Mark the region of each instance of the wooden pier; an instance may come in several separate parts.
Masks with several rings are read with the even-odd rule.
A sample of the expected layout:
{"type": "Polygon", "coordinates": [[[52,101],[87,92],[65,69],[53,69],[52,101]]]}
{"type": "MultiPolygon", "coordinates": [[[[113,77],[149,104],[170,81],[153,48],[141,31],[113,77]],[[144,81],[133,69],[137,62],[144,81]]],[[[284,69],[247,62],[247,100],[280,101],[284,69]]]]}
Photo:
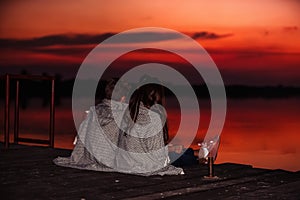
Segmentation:
{"type": "MultiPolygon", "coordinates": [[[[58,156],[69,156],[72,151],[63,149],[56,149],[48,147],[37,147],[11,144],[8,150],[1,148],[0,159],[1,199],[72,199],[85,200],[96,199],[135,199],[139,200],[158,199],[192,199],[274,199],[300,199],[300,171],[296,172],[290,172],[282,170],[273,170],[254,168],[248,165],[228,163],[215,165],[214,171],[218,179],[206,179],[204,178],[208,173],[207,165],[202,164],[184,167],[185,175],[173,176],[160,176],[144,177],[117,173],[99,172],[60,167],[53,164],[52,160],[58,156]]],[[[3,147],[3,142],[0,146],[3,147]]]]}

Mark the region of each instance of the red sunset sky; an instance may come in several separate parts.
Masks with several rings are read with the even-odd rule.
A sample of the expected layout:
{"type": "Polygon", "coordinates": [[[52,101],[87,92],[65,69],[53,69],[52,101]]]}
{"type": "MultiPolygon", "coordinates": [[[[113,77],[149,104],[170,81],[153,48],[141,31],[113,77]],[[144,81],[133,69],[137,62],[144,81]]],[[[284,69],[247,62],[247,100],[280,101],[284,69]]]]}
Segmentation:
{"type": "Polygon", "coordinates": [[[108,37],[107,33],[114,34],[134,28],[147,27],[159,27],[171,29],[184,33],[194,38],[208,51],[218,67],[226,84],[269,85],[291,85],[300,86],[300,2],[296,0],[249,0],[241,1],[237,0],[211,1],[192,0],[184,1],[177,0],[169,1],[162,1],[116,0],[108,1],[100,0],[74,1],[68,0],[62,1],[58,0],[46,1],[29,0],[25,1],[9,0],[0,2],[0,73],[19,73],[25,68],[28,73],[39,74],[45,72],[49,74],[60,74],[65,78],[70,78],[75,76],[79,66],[87,54],[102,40],[108,37]]]}

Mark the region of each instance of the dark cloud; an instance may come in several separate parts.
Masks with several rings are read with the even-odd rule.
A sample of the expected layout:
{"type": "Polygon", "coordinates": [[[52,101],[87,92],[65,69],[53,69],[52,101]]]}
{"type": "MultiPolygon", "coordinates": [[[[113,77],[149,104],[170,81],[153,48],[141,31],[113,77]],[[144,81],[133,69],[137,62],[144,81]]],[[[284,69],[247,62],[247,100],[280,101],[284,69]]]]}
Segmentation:
{"type": "Polygon", "coordinates": [[[232,36],[234,34],[224,34],[220,35],[215,33],[205,32],[207,31],[203,31],[201,32],[197,32],[192,35],[192,38],[195,39],[217,39],[221,38],[228,37],[232,36]]]}
{"type": "Polygon", "coordinates": [[[51,35],[37,38],[27,39],[0,39],[0,45],[3,49],[3,47],[14,48],[42,47],[54,45],[80,45],[93,44],[97,44],[101,42],[111,36],[115,34],[111,33],[105,33],[103,34],[94,35],[82,34],[65,34],[51,35]]]}
{"type": "Polygon", "coordinates": [[[94,44],[90,46],[81,46],[74,48],[76,47],[67,46],[49,47],[43,47],[31,48],[30,51],[32,52],[43,53],[47,54],[63,56],[67,55],[76,56],[82,57],[87,55],[96,45],[97,44],[94,44]]]}
{"type": "MultiPolygon", "coordinates": [[[[65,34],[51,35],[37,38],[27,39],[0,39],[0,44],[1,48],[30,48],[43,47],[57,45],[63,45],[67,46],[74,45],[81,45],[98,44],[102,42],[106,39],[116,34],[117,33],[105,33],[103,34],[97,34],[93,35],[85,34],[65,34]]],[[[126,43],[134,43],[145,42],[162,41],[171,40],[180,38],[179,34],[171,33],[167,33],[156,32],[147,32],[139,33],[141,32],[128,33],[124,33],[114,40],[113,43],[119,43],[117,44],[126,43]]]]}
{"type": "Polygon", "coordinates": [[[297,31],[299,28],[296,26],[288,26],[283,28],[285,29],[283,30],[288,31],[297,31]]]}
{"type": "Polygon", "coordinates": [[[166,41],[180,39],[183,37],[177,33],[169,32],[160,32],[153,30],[154,31],[142,32],[137,32],[123,33],[113,40],[111,43],[119,44],[132,43],[142,43],[153,42],[166,41]]]}
{"type": "MultiPolygon", "coordinates": [[[[11,48],[24,49],[37,48],[58,45],[64,46],[79,45],[94,45],[98,44],[102,42],[108,38],[116,34],[117,33],[105,33],[101,34],[93,34],[95,35],[87,34],[64,34],[50,35],[36,38],[26,39],[0,39],[0,48],[11,48]]],[[[124,33],[118,37],[114,43],[135,43],[144,42],[163,41],[180,39],[181,37],[178,33],[160,32],[152,32],[147,32],[139,33],[141,32],[129,33],[124,33]]],[[[215,33],[203,32],[192,33],[192,39],[216,39],[231,36],[233,34],[228,34],[220,35],[215,33]]]]}

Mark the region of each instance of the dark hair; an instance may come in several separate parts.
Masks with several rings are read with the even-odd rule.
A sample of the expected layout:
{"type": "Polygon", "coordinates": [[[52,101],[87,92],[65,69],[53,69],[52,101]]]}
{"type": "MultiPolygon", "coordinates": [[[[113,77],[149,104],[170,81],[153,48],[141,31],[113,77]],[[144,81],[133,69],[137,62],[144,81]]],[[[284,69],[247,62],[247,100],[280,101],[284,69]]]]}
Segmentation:
{"type": "Polygon", "coordinates": [[[113,79],[108,80],[105,87],[105,98],[110,99],[111,99],[114,88],[117,82],[117,79],[115,78],[111,78],[113,79]]]}
{"type": "MultiPolygon", "coordinates": [[[[152,83],[150,84],[146,84],[135,90],[130,99],[129,104],[129,110],[131,118],[134,122],[136,122],[139,112],[140,103],[142,102],[145,107],[149,109],[151,107],[156,104],[163,106],[165,105],[164,89],[162,85],[152,83]]],[[[165,144],[166,144],[169,138],[167,120],[163,126],[163,132],[164,140],[165,144]]],[[[160,109],[154,109],[153,111],[157,113],[161,116],[162,119],[166,117],[166,113],[160,109]]]]}
{"type": "Polygon", "coordinates": [[[108,80],[106,85],[105,88],[105,98],[108,99],[113,99],[119,101],[123,96],[127,96],[130,88],[129,85],[123,82],[119,83],[118,87],[115,87],[117,83],[120,80],[117,78],[113,78],[109,80],[108,80]],[[114,96],[113,98],[113,94],[114,92],[114,96]]]}

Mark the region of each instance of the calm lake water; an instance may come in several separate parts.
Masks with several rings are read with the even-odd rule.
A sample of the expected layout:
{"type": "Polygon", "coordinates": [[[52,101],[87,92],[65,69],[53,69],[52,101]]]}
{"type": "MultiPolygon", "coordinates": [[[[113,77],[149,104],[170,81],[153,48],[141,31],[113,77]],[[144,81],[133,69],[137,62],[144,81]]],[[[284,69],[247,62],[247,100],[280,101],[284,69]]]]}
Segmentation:
{"type": "MultiPolygon", "coordinates": [[[[221,141],[218,155],[216,163],[232,162],[236,163],[249,164],[258,167],[273,169],[283,169],[291,171],[296,171],[300,170],[300,136],[299,132],[300,128],[300,98],[289,98],[287,99],[229,99],[227,103],[227,115],[223,131],[221,137],[221,141]]],[[[38,100],[30,100],[27,109],[20,111],[20,135],[24,137],[32,137],[42,139],[47,138],[48,129],[49,107],[42,108],[42,102],[38,100]]],[[[61,105],[56,108],[55,135],[55,147],[69,149],[73,148],[73,140],[76,134],[76,130],[73,121],[70,99],[61,99],[61,105]]],[[[200,100],[200,110],[201,112],[200,125],[197,133],[190,133],[187,128],[185,135],[192,134],[197,136],[191,146],[192,148],[197,149],[197,143],[202,141],[210,121],[210,109],[208,100],[200,100]]],[[[180,120],[180,112],[172,107],[168,109],[169,121],[169,126],[171,137],[176,133],[180,120]]],[[[184,137],[172,142],[188,147],[184,137]]],[[[191,110],[187,116],[193,120],[193,111],[191,110]]],[[[13,139],[12,120],[11,122],[11,142],[13,139]]],[[[1,129],[1,139],[3,142],[3,129],[1,129]]],[[[0,121],[3,125],[3,115],[1,115],[0,121]]],[[[2,105],[0,112],[5,113],[2,105]]],[[[11,119],[13,115],[13,109],[11,109],[11,119]]]]}

